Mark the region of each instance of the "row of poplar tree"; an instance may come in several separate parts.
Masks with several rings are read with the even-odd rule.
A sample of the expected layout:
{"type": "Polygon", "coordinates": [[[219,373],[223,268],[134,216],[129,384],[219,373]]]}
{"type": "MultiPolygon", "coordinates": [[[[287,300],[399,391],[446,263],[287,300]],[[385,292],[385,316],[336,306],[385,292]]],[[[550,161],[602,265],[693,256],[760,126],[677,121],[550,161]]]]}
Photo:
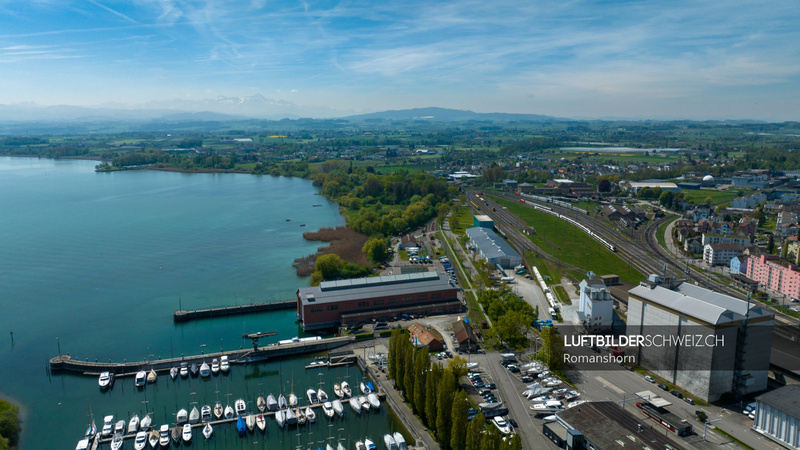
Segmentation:
{"type": "Polygon", "coordinates": [[[394,381],[395,387],[410,405],[412,410],[426,426],[432,430],[436,439],[444,449],[463,450],[521,450],[520,438],[502,440],[503,436],[495,426],[487,423],[483,414],[479,412],[470,422],[469,413],[473,407],[458,381],[467,374],[466,361],[458,355],[445,366],[440,363],[431,361],[428,347],[416,346],[407,330],[395,329],[391,335],[387,360],[388,378],[394,381]]]}

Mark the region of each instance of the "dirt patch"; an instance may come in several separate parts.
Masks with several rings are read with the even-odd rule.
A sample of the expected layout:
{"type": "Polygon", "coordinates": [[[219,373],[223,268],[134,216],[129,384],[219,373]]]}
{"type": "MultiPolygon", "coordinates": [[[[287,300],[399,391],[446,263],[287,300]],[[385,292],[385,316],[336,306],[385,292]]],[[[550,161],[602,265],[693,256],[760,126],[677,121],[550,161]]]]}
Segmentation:
{"type": "Polygon", "coordinates": [[[362,252],[362,248],[367,241],[368,237],[362,234],[356,232],[348,227],[341,226],[333,228],[322,228],[317,231],[303,233],[303,236],[306,240],[328,242],[330,245],[319,247],[316,253],[295,259],[293,265],[295,268],[298,276],[307,276],[314,272],[314,261],[320,256],[327,254],[335,254],[347,262],[363,266],[368,264],[367,257],[362,252]]]}

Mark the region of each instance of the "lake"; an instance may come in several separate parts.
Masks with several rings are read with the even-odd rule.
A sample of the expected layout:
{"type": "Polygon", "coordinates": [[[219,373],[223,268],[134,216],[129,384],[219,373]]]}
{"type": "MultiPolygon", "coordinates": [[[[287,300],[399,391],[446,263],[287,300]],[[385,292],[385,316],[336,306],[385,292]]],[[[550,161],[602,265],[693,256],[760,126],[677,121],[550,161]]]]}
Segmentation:
{"type": "MultiPolygon", "coordinates": [[[[157,425],[174,421],[178,409],[241,398],[253,403],[260,392],[288,393],[293,387],[300,397],[308,387],[324,386],[331,395],[333,382],[347,378],[356,385],[362,376],[356,367],[306,371],[307,356],[232,368],[230,375],[172,380],[166,375],[142,391],[134,388],[132,378],[119,379],[111,391],[101,392],[95,377],[47,372],[47,361],[61,351],[77,359],[127,361],[164,358],[250,346],[240,338],[243,332],[277,331],[277,336],[260,340],[260,345],[304,335],[292,310],[174,324],[171,315],[176,310],[293,299],[298,288],[307,285],[308,279],[297,277],[291,264],[295,258],[315,252],[320,243],[303,240],[303,231],[345,224],[336,204],[320,196],[309,180],[240,174],[189,174],[153,171],[94,172],[95,161],[0,157],[0,362],[0,395],[22,405],[23,432],[20,449],[73,448],[84,432],[90,407],[98,426],[109,413],[126,420],[134,413],[151,412],[157,425]]],[[[218,428],[213,439],[206,442],[197,430],[193,445],[199,448],[322,448],[329,438],[342,437],[348,450],[369,431],[376,443],[392,425],[385,407],[378,413],[359,417],[351,413],[330,423],[322,416],[310,427],[280,430],[272,420],[267,433],[238,438],[233,425],[218,428]]]]}

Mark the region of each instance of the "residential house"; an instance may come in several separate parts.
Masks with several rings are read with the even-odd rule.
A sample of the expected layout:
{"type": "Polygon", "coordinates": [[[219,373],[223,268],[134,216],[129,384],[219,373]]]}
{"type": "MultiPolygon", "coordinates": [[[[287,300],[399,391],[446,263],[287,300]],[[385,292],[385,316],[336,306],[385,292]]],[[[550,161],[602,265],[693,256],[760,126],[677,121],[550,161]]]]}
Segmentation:
{"type": "Polygon", "coordinates": [[[699,254],[703,253],[704,248],[702,242],[700,238],[689,238],[684,241],[684,251],[691,254],[699,254]]]}
{"type": "Polygon", "coordinates": [[[742,254],[741,255],[737,255],[732,258],[730,262],[730,272],[733,274],[746,274],[747,270],[747,266],[748,258],[746,255],[742,254]]]}
{"type": "Polygon", "coordinates": [[[800,271],[798,271],[798,266],[779,259],[774,255],[763,255],[759,256],[750,256],[747,266],[747,277],[774,291],[776,291],[792,299],[796,300],[800,299],[800,271]]]}
{"type": "Polygon", "coordinates": [[[732,258],[743,253],[744,247],[740,244],[716,243],[718,244],[705,244],[703,252],[703,261],[707,264],[712,265],[729,265],[732,258]]]}

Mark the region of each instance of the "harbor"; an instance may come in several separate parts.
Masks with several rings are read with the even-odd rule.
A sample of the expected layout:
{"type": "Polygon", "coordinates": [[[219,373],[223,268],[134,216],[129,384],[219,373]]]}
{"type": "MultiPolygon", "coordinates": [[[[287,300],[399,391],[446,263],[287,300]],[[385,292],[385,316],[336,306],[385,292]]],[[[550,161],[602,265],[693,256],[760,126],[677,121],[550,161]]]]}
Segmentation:
{"type": "Polygon", "coordinates": [[[283,301],[233,306],[210,308],[195,310],[181,310],[173,312],[173,321],[177,323],[200,319],[205,319],[270,311],[295,309],[297,302],[294,300],[283,301]]]}

